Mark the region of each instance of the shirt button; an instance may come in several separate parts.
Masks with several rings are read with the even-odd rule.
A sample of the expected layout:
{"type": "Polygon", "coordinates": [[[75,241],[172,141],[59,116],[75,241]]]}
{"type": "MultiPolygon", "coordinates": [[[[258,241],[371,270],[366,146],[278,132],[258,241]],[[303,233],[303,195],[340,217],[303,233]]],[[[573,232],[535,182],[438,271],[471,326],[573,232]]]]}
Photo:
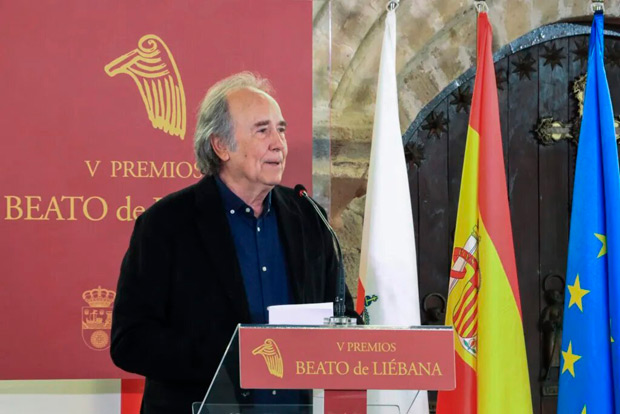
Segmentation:
{"type": "Polygon", "coordinates": [[[230,214],[235,214],[235,210],[233,209],[231,209],[230,212],[230,214]]]}
{"type": "Polygon", "coordinates": [[[250,213],[251,209],[248,207],[245,209],[246,213],[250,213]]]}
{"type": "Polygon", "coordinates": [[[267,271],[267,267],[263,266],[262,269],[263,272],[267,271]]]}
{"type": "Polygon", "coordinates": [[[260,232],[261,231],[260,227],[257,227],[257,231],[260,232]]]}

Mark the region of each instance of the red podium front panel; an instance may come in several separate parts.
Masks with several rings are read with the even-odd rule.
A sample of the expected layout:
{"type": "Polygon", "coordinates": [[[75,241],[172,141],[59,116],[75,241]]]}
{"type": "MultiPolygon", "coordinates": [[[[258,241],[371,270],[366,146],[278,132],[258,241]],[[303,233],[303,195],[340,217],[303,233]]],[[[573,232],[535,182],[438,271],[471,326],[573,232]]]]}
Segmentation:
{"type": "Polygon", "coordinates": [[[348,390],[385,389],[448,390],[455,389],[453,331],[447,328],[429,328],[357,327],[337,328],[333,327],[241,326],[239,332],[239,343],[241,378],[241,387],[248,389],[333,389],[348,390]]]}

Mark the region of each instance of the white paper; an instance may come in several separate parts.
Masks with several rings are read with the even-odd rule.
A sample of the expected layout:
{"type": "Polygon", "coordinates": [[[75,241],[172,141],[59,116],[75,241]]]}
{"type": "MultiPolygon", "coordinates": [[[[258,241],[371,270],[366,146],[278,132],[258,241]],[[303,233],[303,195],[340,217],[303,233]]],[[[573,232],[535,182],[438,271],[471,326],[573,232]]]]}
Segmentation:
{"type": "MultiPolygon", "coordinates": [[[[269,320],[269,324],[286,325],[323,325],[325,318],[333,317],[333,302],[328,302],[324,303],[303,304],[291,305],[276,305],[268,307],[269,320]]],[[[324,414],[324,390],[313,390],[313,414],[324,414]]]]}
{"type": "Polygon", "coordinates": [[[324,319],[333,316],[333,302],[327,302],[325,303],[299,304],[293,305],[274,305],[267,308],[269,315],[269,324],[286,325],[324,325],[324,319]]]}

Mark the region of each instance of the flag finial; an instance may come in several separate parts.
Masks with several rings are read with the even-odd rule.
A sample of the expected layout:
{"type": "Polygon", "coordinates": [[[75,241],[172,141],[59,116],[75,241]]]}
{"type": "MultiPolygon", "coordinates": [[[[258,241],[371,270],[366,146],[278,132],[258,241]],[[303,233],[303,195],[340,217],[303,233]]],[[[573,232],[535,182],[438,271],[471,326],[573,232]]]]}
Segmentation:
{"type": "Polygon", "coordinates": [[[600,12],[604,13],[605,9],[604,6],[604,0],[591,0],[591,4],[590,4],[592,12],[595,13],[600,12]]]}
{"type": "Polygon", "coordinates": [[[387,3],[386,7],[387,11],[393,11],[397,9],[399,5],[400,0],[391,0],[387,3]]]}
{"type": "Polygon", "coordinates": [[[486,1],[474,1],[474,5],[476,9],[477,13],[482,13],[480,12],[488,13],[489,9],[487,4],[486,1]]]}

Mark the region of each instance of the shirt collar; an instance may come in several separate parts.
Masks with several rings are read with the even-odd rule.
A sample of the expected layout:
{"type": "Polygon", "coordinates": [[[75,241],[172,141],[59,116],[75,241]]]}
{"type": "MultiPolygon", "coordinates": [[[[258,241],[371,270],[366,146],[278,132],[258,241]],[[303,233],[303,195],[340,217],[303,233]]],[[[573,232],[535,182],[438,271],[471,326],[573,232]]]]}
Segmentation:
{"type": "MultiPolygon", "coordinates": [[[[222,199],[225,210],[229,212],[231,211],[235,211],[247,208],[251,208],[241,199],[228,188],[218,175],[215,176],[215,181],[222,199]]],[[[270,213],[271,209],[272,191],[270,191],[267,195],[264,201],[264,208],[263,215],[270,213]]]]}

